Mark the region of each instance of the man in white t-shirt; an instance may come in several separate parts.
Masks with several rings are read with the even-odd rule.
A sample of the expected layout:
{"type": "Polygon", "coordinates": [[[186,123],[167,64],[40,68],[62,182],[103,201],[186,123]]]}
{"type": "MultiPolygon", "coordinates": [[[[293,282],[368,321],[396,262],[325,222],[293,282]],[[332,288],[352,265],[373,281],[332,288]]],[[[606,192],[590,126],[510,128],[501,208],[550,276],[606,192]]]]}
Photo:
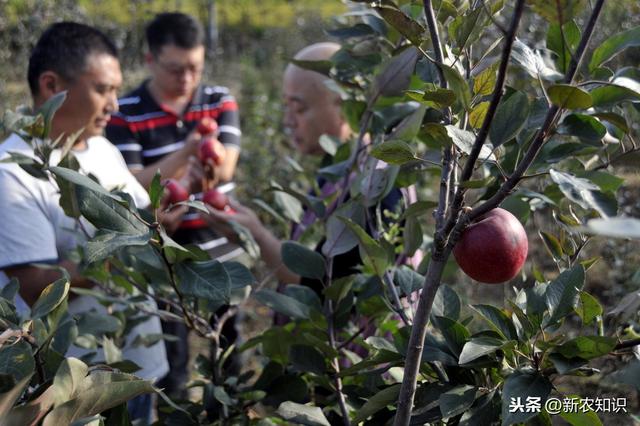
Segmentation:
{"type": "MultiPolygon", "coordinates": [[[[51,26],[45,31],[32,51],[29,63],[28,78],[35,109],[60,91],[67,91],[66,99],[53,118],[50,135],[51,140],[83,130],[72,149],[83,173],[95,176],[107,189],[120,188],[131,195],[138,207],[143,208],[149,205],[148,195],[129,172],[120,152],[101,135],[111,115],[117,108],[117,93],[122,81],[117,52],[112,42],[98,30],[82,24],[63,22],[51,26]]],[[[20,280],[20,292],[16,302],[19,313],[25,313],[47,285],[61,277],[57,270],[35,267],[33,263],[46,263],[63,267],[70,273],[72,286],[90,288],[92,283],[80,275],[77,265],[66,257],[82,242],[78,222],[66,216],[59,204],[60,195],[55,182],[38,179],[27,173],[15,163],[0,163],[0,267],[0,287],[4,286],[12,276],[20,280]]],[[[164,345],[160,342],[149,347],[130,345],[137,334],[161,334],[160,322],[157,317],[153,317],[133,329],[123,350],[123,358],[131,360],[143,368],[137,373],[140,377],[151,380],[161,379],[169,371],[164,345]]],[[[18,152],[24,155],[34,156],[32,147],[14,133],[0,145],[0,158],[6,158],[9,152],[18,152]]],[[[92,310],[104,313],[104,308],[93,298],[81,296],[69,300],[69,313],[75,314],[92,310]]],[[[150,397],[143,395],[130,404],[131,417],[149,419],[151,410],[150,397]]],[[[79,356],[84,352],[79,348],[72,346],[67,355],[79,356]]]]}

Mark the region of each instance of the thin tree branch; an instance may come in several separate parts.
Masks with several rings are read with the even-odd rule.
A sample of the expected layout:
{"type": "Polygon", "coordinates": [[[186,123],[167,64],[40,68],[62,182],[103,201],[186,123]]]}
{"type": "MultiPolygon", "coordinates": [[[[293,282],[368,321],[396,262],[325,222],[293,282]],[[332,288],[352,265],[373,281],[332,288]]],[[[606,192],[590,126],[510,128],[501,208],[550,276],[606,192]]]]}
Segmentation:
{"type": "MultiPolygon", "coordinates": [[[[470,221],[486,213],[499,205],[511,192],[519,182],[524,174],[536,158],[540,150],[550,135],[553,125],[558,119],[561,109],[557,106],[552,106],[548,111],[543,125],[539,130],[521,162],[520,162],[511,176],[491,198],[479,206],[475,208],[469,214],[470,221]]],[[[582,60],[591,37],[596,23],[605,0],[598,0],[595,5],[578,47],[576,54],[576,59],[571,61],[571,65],[565,77],[564,83],[568,84],[572,83],[582,60]]]]}
{"type": "MultiPolygon", "coordinates": [[[[519,0],[516,4],[511,24],[508,31],[502,53],[501,60],[492,97],[480,130],[477,135],[472,149],[467,159],[460,178],[461,183],[467,181],[471,178],[477,160],[482,148],[488,137],[490,127],[492,123],[499,104],[503,96],[509,62],[519,23],[524,10],[524,0],[519,0]]],[[[461,187],[458,191],[452,206],[452,213],[449,217],[448,221],[443,230],[444,234],[449,234],[456,222],[459,211],[464,201],[465,189],[461,187]]]]}

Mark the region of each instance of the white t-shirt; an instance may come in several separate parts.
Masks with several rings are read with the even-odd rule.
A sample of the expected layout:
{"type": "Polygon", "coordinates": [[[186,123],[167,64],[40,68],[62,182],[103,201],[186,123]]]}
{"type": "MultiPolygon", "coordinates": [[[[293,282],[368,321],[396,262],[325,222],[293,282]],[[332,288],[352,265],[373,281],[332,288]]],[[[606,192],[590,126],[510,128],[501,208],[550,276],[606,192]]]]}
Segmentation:
{"type": "MultiPolygon", "coordinates": [[[[60,261],[81,242],[82,234],[76,221],[66,216],[59,204],[60,195],[55,181],[38,179],[30,175],[14,163],[0,163],[0,269],[10,266],[41,262],[48,263],[60,261]]],[[[117,187],[130,194],[139,208],[149,206],[149,199],[146,192],[129,171],[118,149],[103,137],[94,137],[89,139],[84,150],[73,151],[81,167],[81,172],[94,175],[104,187],[110,190],[117,187]]],[[[131,360],[143,368],[135,374],[146,379],[159,379],[166,375],[169,369],[164,344],[159,342],[150,347],[134,347],[130,344],[137,335],[157,334],[162,333],[160,322],[156,316],[133,328],[123,349],[123,358],[131,360]]],[[[0,159],[8,157],[8,152],[16,152],[33,157],[33,149],[18,136],[14,134],[0,144],[0,159]]],[[[80,296],[69,301],[69,313],[76,314],[94,309],[99,313],[106,313],[105,308],[92,297],[80,296]]],[[[28,312],[28,307],[18,294],[16,298],[16,307],[20,315],[28,312]]],[[[82,356],[89,351],[72,345],[66,356],[82,356]]],[[[0,270],[0,287],[4,286],[9,280],[5,273],[0,270]]],[[[59,151],[52,154],[51,163],[56,164],[59,151]]],[[[100,350],[97,360],[104,359],[100,350]]],[[[149,304],[155,309],[155,302],[150,300],[149,304]]]]}

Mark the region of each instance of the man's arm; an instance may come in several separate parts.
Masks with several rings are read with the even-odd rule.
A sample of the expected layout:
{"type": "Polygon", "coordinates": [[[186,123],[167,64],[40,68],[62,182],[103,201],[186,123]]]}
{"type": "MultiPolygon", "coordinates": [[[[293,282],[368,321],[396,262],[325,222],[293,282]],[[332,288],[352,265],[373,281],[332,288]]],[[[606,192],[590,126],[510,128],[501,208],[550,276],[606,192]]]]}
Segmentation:
{"type": "Polygon", "coordinates": [[[225,148],[226,152],[224,162],[219,168],[219,176],[222,182],[227,182],[233,179],[240,152],[241,139],[241,135],[239,111],[237,103],[234,97],[227,94],[222,98],[222,110],[217,119],[219,130],[218,138],[225,148]]]}
{"type": "MultiPolygon", "coordinates": [[[[56,269],[42,268],[34,266],[26,265],[6,268],[4,270],[5,274],[10,278],[14,277],[18,279],[20,284],[19,294],[29,306],[33,306],[44,288],[51,283],[63,277],[62,272],[56,269]]],[[[90,288],[94,285],[87,279],[81,276],[78,271],[77,265],[69,260],[65,260],[56,265],[67,270],[71,278],[71,286],[75,287],[90,288]]]]}
{"type": "Polygon", "coordinates": [[[287,268],[282,261],[281,252],[282,242],[263,225],[252,210],[239,204],[233,200],[230,200],[229,206],[235,210],[234,214],[225,213],[208,207],[210,214],[203,214],[202,217],[213,229],[231,240],[237,240],[237,236],[234,231],[229,225],[229,221],[233,221],[245,227],[251,234],[260,248],[262,260],[265,262],[269,270],[273,270],[279,282],[286,284],[296,284],[300,282],[300,276],[294,273],[287,268]]]}

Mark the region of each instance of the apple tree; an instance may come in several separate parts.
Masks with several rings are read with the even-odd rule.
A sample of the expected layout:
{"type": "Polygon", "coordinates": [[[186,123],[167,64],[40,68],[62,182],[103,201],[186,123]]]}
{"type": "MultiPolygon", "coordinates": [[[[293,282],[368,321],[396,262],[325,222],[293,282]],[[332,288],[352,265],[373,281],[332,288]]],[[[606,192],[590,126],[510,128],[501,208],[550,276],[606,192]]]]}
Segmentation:
{"type": "MultiPolygon", "coordinates": [[[[296,180],[272,184],[274,202],[255,201],[277,218],[300,222],[311,213],[316,218],[299,237],[282,245],[283,265],[316,286],[285,284],[280,292],[268,288],[239,263],[213,261],[195,247],[181,247],[169,237],[158,221],[163,189],[158,175],[150,188],[151,212],[136,209],[125,194],[109,192],[79,172],[71,154],[55,166],[48,163],[52,142],[37,149],[38,159],[11,158],[39,178],[55,179],[62,192],[61,204],[68,215],[88,221],[97,230],[77,253],[86,274],[97,283],[91,293],[111,309],[110,319],[65,317],[66,280],[53,284],[32,310],[32,319],[15,318],[11,303],[17,282],[1,293],[0,367],[9,366],[17,349],[25,369],[3,369],[2,413],[20,415],[49,393],[53,402],[41,415],[51,415],[71,401],[83,407],[85,394],[75,377],[89,381],[96,370],[117,382],[135,367],[118,358],[118,343],[141,314],[182,321],[213,346],[210,355],[200,355],[195,363],[199,377],[190,385],[202,389],[202,399],[168,404],[159,421],[168,424],[424,424],[428,423],[485,424],[539,421],[549,425],[554,414],[573,424],[602,424],[586,400],[555,385],[562,378],[595,376],[605,380],[639,386],[637,303],[631,302],[614,310],[625,315],[625,324],[604,321],[605,309],[584,287],[595,259],[586,256],[588,242],[602,238],[640,239],[640,220],[619,214],[616,192],[623,183],[616,164],[640,151],[636,141],[640,87],[638,70],[619,61],[623,50],[640,45],[639,28],[627,30],[591,45],[605,1],[521,1],[386,1],[354,3],[353,11],[337,18],[328,34],[341,40],[342,47],[329,61],[295,62],[299,66],[325,73],[343,100],[343,112],[358,135],[344,145],[326,136],[320,142],[327,154],[316,174],[289,163],[311,190],[296,180]],[[450,254],[457,252],[461,268],[470,273],[477,264],[459,243],[489,217],[494,225],[484,238],[471,239],[471,248],[489,256],[487,267],[502,271],[512,252],[495,252],[494,232],[505,231],[505,242],[524,226],[531,246],[540,239],[558,272],[533,267],[544,260],[529,256],[523,270],[509,281],[514,290],[503,306],[466,303],[452,270],[458,269],[450,254]],[[253,307],[257,301],[283,318],[236,349],[255,356],[257,366],[234,376],[223,367],[233,348],[222,345],[219,332],[231,314],[210,318],[222,305],[231,305],[229,312],[253,307]],[[97,367],[64,357],[64,345],[72,340],[111,355],[97,367]],[[585,410],[549,412],[544,405],[550,398],[574,401],[585,410]],[[605,377],[592,363],[603,356],[618,359],[622,366],[605,377]],[[528,40],[523,23],[545,26],[545,41],[528,40]],[[167,311],[146,311],[142,302],[148,296],[169,305],[167,311]],[[356,267],[342,270],[341,255],[356,255],[356,267]],[[554,225],[557,231],[531,229],[534,218],[554,225]],[[404,196],[390,207],[384,201],[399,188],[404,196]],[[316,176],[334,185],[330,194],[322,191],[316,176]],[[532,397],[537,406],[526,411],[517,408],[532,397]]],[[[8,128],[43,138],[55,105],[33,116],[9,115],[8,128]]],[[[133,395],[154,390],[140,380],[140,389],[127,383],[109,405],[73,410],[73,421],[111,410],[133,395]]],[[[237,225],[238,237],[248,253],[259,256],[251,235],[237,225]]],[[[140,336],[141,345],[166,336],[140,336]]],[[[517,252],[523,254],[523,239],[517,238],[517,252]]],[[[61,148],[68,155],[72,139],[61,148]]]]}

